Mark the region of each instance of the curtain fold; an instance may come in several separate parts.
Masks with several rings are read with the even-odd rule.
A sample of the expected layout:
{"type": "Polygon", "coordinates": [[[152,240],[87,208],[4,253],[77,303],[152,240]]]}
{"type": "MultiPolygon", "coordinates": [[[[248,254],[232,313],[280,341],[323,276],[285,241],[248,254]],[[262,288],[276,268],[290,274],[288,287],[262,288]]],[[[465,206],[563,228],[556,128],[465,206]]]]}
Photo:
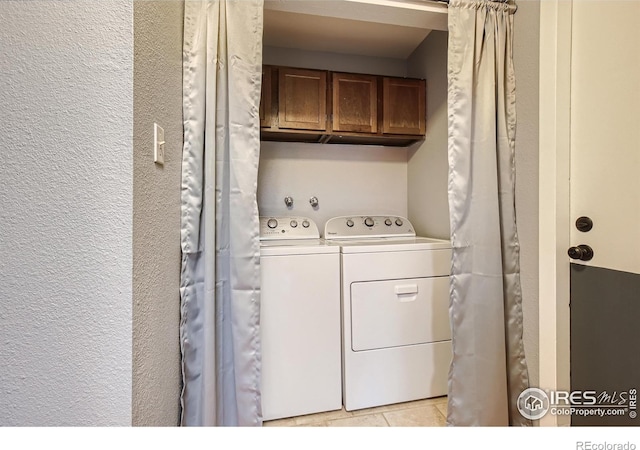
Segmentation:
{"type": "Polygon", "coordinates": [[[449,376],[448,425],[473,426],[531,425],[530,421],[521,416],[517,408],[517,398],[523,390],[529,387],[528,372],[524,353],[518,240],[515,211],[515,133],[516,129],[515,80],[512,53],[514,5],[507,2],[452,0],[449,5],[448,80],[448,134],[449,172],[448,184],[451,233],[453,252],[452,262],[450,315],[453,335],[453,356],[449,376]]]}
{"type": "Polygon", "coordinates": [[[260,341],[259,328],[260,306],[259,225],[257,203],[257,178],[260,146],[259,135],[259,109],[261,82],[263,13],[263,0],[186,0],[185,6],[183,56],[183,103],[184,141],[182,166],[181,245],[182,252],[180,333],[183,371],[182,412],[181,424],[187,426],[259,426],[262,422],[260,395],[260,341]]]}

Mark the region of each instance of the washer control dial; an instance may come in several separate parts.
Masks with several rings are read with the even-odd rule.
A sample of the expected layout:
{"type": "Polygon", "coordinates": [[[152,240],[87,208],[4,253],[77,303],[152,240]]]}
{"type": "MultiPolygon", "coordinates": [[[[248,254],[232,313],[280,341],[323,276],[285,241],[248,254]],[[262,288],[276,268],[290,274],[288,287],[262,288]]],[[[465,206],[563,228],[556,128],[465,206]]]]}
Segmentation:
{"type": "Polygon", "coordinates": [[[403,225],[403,221],[399,218],[398,217],[395,221],[395,223],[397,226],[401,226],[403,225]]]}
{"type": "Polygon", "coordinates": [[[260,226],[260,241],[268,240],[303,239],[320,239],[320,234],[318,228],[313,219],[307,217],[290,215],[292,216],[262,216],[259,218],[260,226]]]}
{"type": "Polygon", "coordinates": [[[388,218],[386,218],[384,223],[385,223],[386,226],[391,226],[392,224],[392,220],[388,218]]]}
{"type": "Polygon", "coordinates": [[[373,227],[374,225],[374,220],[370,217],[366,217],[364,221],[364,224],[368,227],[373,227]]]}
{"type": "Polygon", "coordinates": [[[352,219],[348,219],[346,222],[347,226],[351,228],[352,227],[354,226],[354,223],[352,219]]]}

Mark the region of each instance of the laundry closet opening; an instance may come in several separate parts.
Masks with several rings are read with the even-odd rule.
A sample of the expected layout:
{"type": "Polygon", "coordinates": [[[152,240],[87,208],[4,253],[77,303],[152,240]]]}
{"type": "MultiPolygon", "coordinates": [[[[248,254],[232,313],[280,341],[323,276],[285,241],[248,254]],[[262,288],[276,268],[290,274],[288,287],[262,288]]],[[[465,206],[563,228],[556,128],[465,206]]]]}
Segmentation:
{"type": "Polygon", "coordinates": [[[426,80],[426,131],[424,139],[405,147],[374,145],[332,144],[262,141],[258,182],[258,205],[261,216],[298,215],[311,217],[321,230],[330,217],[353,214],[389,214],[407,217],[415,227],[418,235],[445,239],[449,238],[449,217],[447,193],[448,160],[447,155],[447,45],[446,8],[432,19],[434,30],[414,27],[297,13],[270,9],[270,1],[265,3],[263,64],[336,72],[422,79],[426,80]],[[310,205],[311,198],[319,200],[316,208],[310,205]],[[294,200],[290,208],[285,202],[285,197],[294,200]]]}
{"type": "MultiPolygon", "coordinates": [[[[447,133],[447,57],[446,6],[432,11],[431,29],[394,23],[393,15],[388,14],[378,22],[350,19],[347,9],[331,13],[309,14],[267,1],[265,5],[263,63],[267,66],[303,69],[389,78],[425,80],[426,98],[424,109],[426,124],[425,135],[407,145],[382,145],[370,140],[363,144],[335,142],[310,128],[306,134],[312,142],[302,142],[305,138],[285,136],[280,140],[262,139],[258,180],[258,205],[261,218],[261,232],[285,234],[294,238],[304,232],[301,222],[308,219],[317,227],[319,235],[308,234],[307,239],[325,238],[325,227],[332,218],[351,217],[364,223],[367,218],[375,221],[375,226],[363,227],[364,232],[399,230],[396,220],[407,221],[414,236],[427,236],[446,248],[449,235],[447,133]],[[269,218],[287,218],[271,228],[267,224],[269,218]]],[[[449,362],[449,335],[443,336],[444,349],[429,353],[437,366],[438,388],[408,397],[406,402],[435,397],[426,401],[434,413],[424,418],[443,426],[446,410],[446,375],[449,362]]],[[[434,285],[431,276],[447,277],[449,249],[438,250],[437,261],[446,261],[437,274],[429,272],[415,274],[409,284],[419,290],[419,302],[409,303],[412,294],[399,293],[405,307],[434,308],[424,296],[434,285]]],[[[359,399],[351,404],[355,410],[379,404],[403,402],[402,394],[389,393],[385,400],[359,399]]],[[[276,418],[292,422],[311,421],[310,416],[265,412],[265,424],[276,418]]],[[[389,374],[390,378],[375,381],[384,384],[401,384],[412,380],[398,372],[389,374]]],[[[358,308],[366,307],[362,300],[369,280],[358,279],[356,289],[358,308]]],[[[262,276],[275,277],[272,249],[262,253],[270,271],[262,276]]],[[[263,307],[269,308],[270,294],[263,292],[263,307]]],[[[340,310],[324,312],[340,320],[340,310]]],[[[267,370],[271,370],[266,352],[262,357],[267,370]]],[[[422,256],[429,260],[434,249],[429,248],[422,256]]],[[[304,256],[295,256],[300,262],[305,257],[311,262],[310,251],[304,256]]],[[[347,258],[368,258],[367,254],[356,254],[347,258]]],[[[273,286],[275,280],[269,279],[262,287],[273,286]]],[[[394,297],[395,287],[384,281],[394,297]]],[[[372,18],[365,12],[353,17],[372,18]]],[[[389,277],[404,278],[406,274],[398,273],[389,277]]],[[[439,294],[448,297],[445,289],[438,289],[439,294]]],[[[358,359],[366,353],[356,349],[358,359]]],[[[338,256],[323,254],[322,258],[327,259],[338,256]]],[[[399,357],[420,358],[420,354],[399,357]]],[[[434,286],[447,285],[439,280],[434,286]]],[[[263,392],[268,404],[269,392],[263,392]]],[[[342,286],[341,291],[349,290],[350,286],[342,286]]],[[[342,306],[351,301],[343,298],[342,306]]],[[[323,392],[334,392],[331,387],[323,392]]],[[[325,82],[331,84],[331,75],[325,82]]]]}

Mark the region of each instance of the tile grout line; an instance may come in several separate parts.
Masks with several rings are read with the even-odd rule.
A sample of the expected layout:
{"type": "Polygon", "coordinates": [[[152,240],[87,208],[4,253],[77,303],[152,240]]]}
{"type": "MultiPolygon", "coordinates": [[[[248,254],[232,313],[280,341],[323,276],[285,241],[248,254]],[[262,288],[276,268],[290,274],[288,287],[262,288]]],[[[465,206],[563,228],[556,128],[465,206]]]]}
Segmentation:
{"type": "Polygon", "coordinates": [[[443,419],[445,423],[445,427],[446,426],[446,422],[447,418],[437,407],[435,408],[437,412],[443,419]]]}

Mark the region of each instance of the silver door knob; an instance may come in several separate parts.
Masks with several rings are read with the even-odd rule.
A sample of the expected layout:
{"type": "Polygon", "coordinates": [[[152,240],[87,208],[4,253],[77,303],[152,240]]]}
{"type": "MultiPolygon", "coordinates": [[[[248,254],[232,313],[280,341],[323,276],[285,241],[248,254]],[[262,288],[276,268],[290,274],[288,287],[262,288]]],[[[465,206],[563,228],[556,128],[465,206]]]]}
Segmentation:
{"type": "Polygon", "coordinates": [[[315,197],[311,197],[309,201],[311,206],[314,208],[316,208],[317,207],[319,203],[318,198],[314,196],[315,197]]]}
{"type": "Polygon", "coordinates": [[[293,205],[293,198],[289,196],[288,196],[284,198],[285,205],[289,208],[291,208],[293,205]]]}

